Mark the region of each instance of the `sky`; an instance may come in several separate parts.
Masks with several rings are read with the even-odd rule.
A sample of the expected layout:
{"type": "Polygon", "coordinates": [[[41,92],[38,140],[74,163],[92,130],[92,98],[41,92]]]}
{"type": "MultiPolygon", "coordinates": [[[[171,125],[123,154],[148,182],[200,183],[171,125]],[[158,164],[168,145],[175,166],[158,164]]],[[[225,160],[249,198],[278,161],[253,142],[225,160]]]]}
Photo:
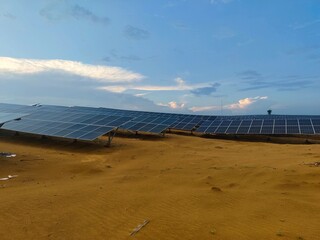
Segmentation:
{"type": "Polygon", "coordinates": [[[320,0],[167,0],[31,0],[27,1],[15,0],[0,0],[0,102],[26,104],[38,103],[71,106],[75,105],[139,110],[213,115],[266,114],[268,109],[272,109],[274,114],[320,114],[319,100],[320,92],[320,0]]]}

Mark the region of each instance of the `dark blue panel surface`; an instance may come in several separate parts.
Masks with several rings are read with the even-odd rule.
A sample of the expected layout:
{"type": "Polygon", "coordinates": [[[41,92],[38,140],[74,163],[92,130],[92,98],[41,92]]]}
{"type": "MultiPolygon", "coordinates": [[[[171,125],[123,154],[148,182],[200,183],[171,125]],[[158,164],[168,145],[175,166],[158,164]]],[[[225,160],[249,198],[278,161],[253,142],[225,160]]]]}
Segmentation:
{"type": "Polygon", "coordinates": [[[311,119],[299,119],[299,125],[301,126],[302,125],[307,126],[311,126],[311,119]]]}
{"type": "Polygon", "coordinates": [[[238,129],[237,134],[247,134],[249,130],[249,126],[240,126],[238,129]]]}
{"type": "Polygon", "coordinates": [[[272,126],[264,125],[266,126],[262,126],[261,131],[260,133],[263,134],[273,134],[273,126],[272,126]]]}
{"type": "Polygon", "coordinates": [[[312,126],[306,125],[302,126],[304,125],[300,125],[300,128],[301,134],[314,134],[314,131],[312,126]]]}
{"type": "Polygon", "coordinates": [[[276,134],[286,134],[286,126],[285,125],[281,126],[279,126],[275,125],[274,130],[275,131],[272,133],[276,134]]]}
{"type": "Polygon", "coordinates": [[[287,126],[287,134],[300,134],[300,131],[298,126],[292,125],[291,126],[287,126]]]}
{"type": "Polygon", "coordinates": [[[225,133],[228,127],[225,126],[221,126],[217,128],[215,132],[216,133],[222,134],[225,133]]]}
{"type": "Polygon", "coordinates": [[[252,126],[249,130],[249,132],[247,133],[252,134],[260,134],[261,128],[261,127],[252,126]]]}
{"type": "Polygon", "coordinates": [[[226,133],[231,134],[236,134],[238,129],[238,127],[231,126],[227,129],[226,133]]]}

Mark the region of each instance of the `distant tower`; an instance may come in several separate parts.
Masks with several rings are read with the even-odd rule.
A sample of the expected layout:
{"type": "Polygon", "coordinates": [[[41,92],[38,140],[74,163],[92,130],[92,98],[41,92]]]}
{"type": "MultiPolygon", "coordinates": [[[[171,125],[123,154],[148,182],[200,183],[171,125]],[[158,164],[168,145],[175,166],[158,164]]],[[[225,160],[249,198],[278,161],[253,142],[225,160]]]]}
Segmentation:
{"type": "Polygon", "coordinates": [[[270,108],[269,110],[267,110],[268,115],[271,115],[272,111],[270,108]]]}

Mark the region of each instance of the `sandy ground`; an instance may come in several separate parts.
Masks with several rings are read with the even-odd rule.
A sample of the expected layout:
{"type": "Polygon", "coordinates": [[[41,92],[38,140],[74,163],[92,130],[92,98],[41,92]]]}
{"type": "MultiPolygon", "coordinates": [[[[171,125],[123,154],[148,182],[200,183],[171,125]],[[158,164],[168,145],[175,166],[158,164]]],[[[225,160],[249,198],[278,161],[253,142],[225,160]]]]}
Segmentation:
{"type": "Polygon", "coordinates": [[[320,167],[312,167],[302,164],[320,161],[320,145],[294,145],[253,142],[241,142],[174,135],[169,135],[165,138],[115,138],[111,148],[89,145],[19,137],[0,137],[0,151],[10,151],[17,154],[16,158],[0,158],[0,177],[15,174],[19,177],[5,181],[0,181],[0,239],[77,239],[146,239],[238,239],[281,239],[310,240],[320,239],[320,167]],[[133,229],[147,219],[151,221],[134,236],[129,236],[133,229]]]}

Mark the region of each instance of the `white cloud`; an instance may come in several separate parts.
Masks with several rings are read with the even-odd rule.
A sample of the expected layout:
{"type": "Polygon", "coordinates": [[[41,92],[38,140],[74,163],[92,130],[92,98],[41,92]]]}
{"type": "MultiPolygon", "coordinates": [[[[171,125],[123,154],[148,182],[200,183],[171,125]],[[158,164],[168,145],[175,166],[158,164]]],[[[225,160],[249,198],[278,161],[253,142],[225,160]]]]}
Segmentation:
{"type": "Polygon", "coordinates": [[[210,0],[210,3],[213,4],[220,4],[220,3],[224,4],[232,2],[234,0],[210,0]]]}
{"type": "Polygon", "coordinates": [[[172,101],[166,104],[162,103],[158,103],[159,106],[163,106],[168,107],[172,109],[183,109],[185,107],[185,103],[178,103],[174,101],[172,101]]]}
{"type": "Polygon", "coordinates": [[[250,105],[259,100],[263,100],[267,99],[267,96],[262,97],[258,96],[257,97],[251,98],[247,98],[241,99],[236,103],[231,104],[226,106],[227,108],[232,110],[237,109],[242,109],[246,108],[250,105]]]}
{"type": "Polygon", "coordinates": [[[110,89],[107,91],[117,93],[121,93],[127,90],[126,89],[126,88],[122,86],[109,86],[108,88],[110,89]]]}
{"type": "Polygon", "coordinates": [[[157,85],[142,85],[138,86],[132,85],[124,85],[106,86],[100,87],[97,89],[113,92],[123,92],[127,90],[151,91],[188,91],[200,88],[206,87],[210,87],[211,85],[210,83],[192,84],[187,84],[182,78],[178,77],[173,80],[178,84],[174,85],[161,86],[157,85]]]}
{"type": "Polygon", "coordinates": [[[197,112],[212,111],[216,111],[221,109],[221,106],[217,106],[213,105],[214,106],[205,106],[195,107],[197,106],[189,108],[189,110],[191,110],[193,112],[197,112]]]}
{"type": "Polygon", "coordinates": [[[111,82],[130,82],[142,80],[144,77],[143,75],[124,69],[120,67],[114,67],[102,65],[94,65],[81,63],[81,62],[65,60],[56,59],[50,60],[26,59],[13,58],[5,57],[0,57],[0,73],[5,74],[25,75],[36,74],[47,72],[63,72],[69,74],[90,78],[100,82],[110,83],[111,82]]]}
{"type": "Polygon", "coordinates": [[[134,94],[134,96],[138,97],[142,97],[150,93],[136,93],[138,94],[134,94]]]}
{"type": "Polygon", "coordinates": [[[291,25],[292,29],[297,30],[303,29],[320,23],[320,19],[315,19],[315,20],[307,22],[302,23],[298,23],[291,25]]]}
{"type": "MultiPolygon", "coordinates": [[[[254,103],[260,100],[265,100],[269,97],[265,96],[261,96],[263,97],[258,96],[256,97],[250,97],[242,99],[241,98],[238,102],[222,106],[223,109],[236,110],[242,110],[247,108],[254,103]]],[[[195,112],[214,111],[216,111],[221,109],[221,106],[213,105],[212,106],[208,106],[192,107],[188,109],[192,111],[195,112]]]]}

